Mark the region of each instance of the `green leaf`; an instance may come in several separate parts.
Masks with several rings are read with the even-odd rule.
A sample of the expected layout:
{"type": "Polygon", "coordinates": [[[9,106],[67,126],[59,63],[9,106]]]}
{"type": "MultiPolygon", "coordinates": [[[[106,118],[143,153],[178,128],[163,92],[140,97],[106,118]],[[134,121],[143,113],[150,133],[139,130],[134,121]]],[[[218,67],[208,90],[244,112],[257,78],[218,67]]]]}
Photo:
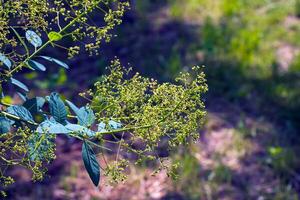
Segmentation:
{"type": "Polygon", "coordinates": [[[105,132],[108,130],[105,129],[106,125],[104,122],[100,122],[98,125],[97,131],[100,132],[105,132]]]}
{"type": "Polygon", "coordinates": [[[20,93],[22,92],[17,92],[18,96],[25,102],[27,99],[27,98],[26,94],[20,93]]]}
{"type": "Polygon", "coordinates": [[[111,129],[117,129],[122,127],[122,124],[113,120],[110,120],[109,123],[108,123],[111,129]]]}
{"type": "Polygon", "coordinates": [[[83,126],[76,124],[72,124],[70,123],[66,125],[65,126],[67,130],[68,128],[69,132],[73,132],[78,133],[82,135],[86,135],[90,137],[91,137],[95,136],[95,132],[83,126]]]}
{"type": "Polygon", "coordinates": [[[11,62],[4,54],[0,53],[0,62],[7,66],[9,70],[11,67],[12,63],[11,62]]]}
{"type": "Polygon", "coordinates": [[[42,64],[33,60],[29,60],[27,63],[28,65],[34,69],[42,71],[45,71],[46,69],[46,67],[42,64]]]}
{"type": "Polygon", "coordinates": [[[80,109],[75,105],[71,102],[67,100],[66,101],[69,106],[73,111],[76,114],[78,121],[79,124],[87,127],[91,126],[94,122],[95,120],[95,116],[91,108],[84,106],[86,107],[81,107],[80,109]]]}
{"type": "Polygon", "coordinates": [[[90,108],[85,106],[86,107],[81,107],[78,112],[77,115],[78,122],[79,124],[87,127],[91,126],[94,122],[95,120],[95,116],[93,112],[90,108]]]}
{"type": "Polygon", "coordinates": [[[0,134],[2,134],[6,133],[10,131],[10,125],[11,127],[10,122],[7,118],[4,117],[0,117],[0,134]]]}
{"type": "Polygon", "coordinates": [[[67,111],[65,106],[64,103],[60,97],[58,93],[54,92],[52,93],[51,93],[50,97],[48,97],[50,112],[52,116],[53,116],[56,121],[62,124],[66,124],[67,115],[67,111]]]}
{"type": "Polygon", "coordinates": [[[24,102],[23,106],[29,110],[32,115],[33,115],[41,111],[41,109],[43,106],[45,102],[45,99],[41,97],[34,97],[36,98],[29,99],[24,102]]]}
{"type": "Polygon", "coordinates": [[[79,109],[75,104],[74,104],[70,101],[66,100],[65,100],[68,105],[73,111],[77,116],[79,109]]]}
{"type": "Polygon", "coordinates": [[[33,118],[30,112],[24,107],[20,105],[15,105],[11,106],[7,108],[7,112],[11,114],[19,117],[24,120],[34,122],[33,118]]]}
{"type": "Polygon", "coordinates": [[[53,62],[61,66],[62,67],[67,68],[65,69],[69,69],[69,66],[65,63],[57,59],[47,56],[39,56],[42,58],[51,62],[53,62]]]}
{"type": "Polygon", "coordinates": [[[48,35],[49,40],[53,41],[57,41],[61,40],[63,36],[59,33],[57,32],[51,31],[48,35]]]}
{"type": "Polygon", "coordinates": [[[26,85],[19,81],[13,78],[10,78],[12,84],[16,85],[17,86],[27,92],[29,91],[28,87],[26,85]]]}
{"type": "Polygon", "coordinates": [[[40,133],[44,133],[59,134],[66,134],[70,132],[65,126],[61,124],[56,122],[57,121],[45,120],[37,127],[36,132],[40,133]]]}
{"type": "Polygon", "coordinates": [[[95,186],[98,186],[100,179],[100,167],[95,154],[92,148],[88,143],[84,141],[82,147],[82,160],[83,158],[84,165],[91,179],[95,186]]]}
{"type": "Polygon", "coordinates": [[[27,40],[36,48],[41,46],[42,45],[42,41],[39,35],[33,31],[29,30],[27,31],[26,31],[25,35],[27,40]]]}

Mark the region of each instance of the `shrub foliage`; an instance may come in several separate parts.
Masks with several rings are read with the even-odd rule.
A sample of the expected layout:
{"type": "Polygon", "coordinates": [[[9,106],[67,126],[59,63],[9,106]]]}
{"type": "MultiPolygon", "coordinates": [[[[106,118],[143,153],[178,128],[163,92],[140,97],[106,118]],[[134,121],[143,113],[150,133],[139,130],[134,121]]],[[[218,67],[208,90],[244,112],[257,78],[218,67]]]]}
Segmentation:
{"type": "Polygon", "coordinates": [[[82,141],[82,157],[84,165],[93,183],[97,186],[100,180],[100,171],[111,177],[113,181],[124,180],[125,176],[123,172],[128,164],[128,159],[124,156],[126,153],[135,154],[137,163],[147,160],[158,160],[160,165],[159,169],[174,168],[166,165],[155,152],[161,141],[167,141],[167,147],[169,151],[176,150],[181,145],[186,145],[190,140],[198,138],[198,130],[205,116],[204,105],[202,101],[202,94],[208,90],[201,67],[193,67],[190,72],[180,73],[174,83],[159,83],[155,80],[143,77],[137,73],[133,73],[131,69],[125,69],[118,60],[114,60],[108,68],[108,73],[102,76],[92,89],[80,94],[81,97],[88,100],[87,104],[80,107],[67,100],[62,99],[59,93],[53,92],[46,97],[34,96],[28,99],[27,94],[30,88],[13,77],[24,68],[43,72],[47,70],[46,63],[69,69],[68,64],[50,56],[43,54],[43,50],[49,47],[66,49],[70,58],[81,52],[82,47],[92,55],[97,55],[101,42],[110,40],[112,36],[110,32],[115,26],[121,23],[121,18],[129,6],[128,2],[113,0],[25,0],[7,1],[0,1],[0,86],[1,90],[0,131],[1,144],[0,158],[1,162],[0,173],[1,186],[6,186],[14,182],[13,178],[5,173],[10,166],[20,165],[29,169],[33,172],[33,180],[41,180],[46,170],[45,166],[55,158],[55,139],[59,134],[82,141]],[[15,86],[23,100],[22,104],[14,105],[4,102],[6,90],[1,87],[10,84],[15,86]],[[116,154],[116,161],[101,167],[98,162],[96,153],[103,154],[110,151],[116,154]],[[96,14],[103,17],[103,22],[99,25],[95,24],[89,16],[96,14]],[[65,39],[72,39],[73,43],[69,47],[62,46],[59,42],[65,39]],[[85,45],[76,45],[80,43],[85,45]]]}

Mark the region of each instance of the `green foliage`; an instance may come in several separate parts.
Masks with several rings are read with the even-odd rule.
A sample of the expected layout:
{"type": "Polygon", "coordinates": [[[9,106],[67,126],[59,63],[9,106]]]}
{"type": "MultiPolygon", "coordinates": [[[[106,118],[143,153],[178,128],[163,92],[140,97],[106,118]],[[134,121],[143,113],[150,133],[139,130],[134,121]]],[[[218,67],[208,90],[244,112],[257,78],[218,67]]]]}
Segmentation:
{"type": "Polygon", "coordinates": [[[49,103],[50,112],[51,114],[57,122],[64,124],[66,123],[67,115],[67,111],[63,101],[61,99],[58,93],[52,93],[47,99],[49,103]]]}
{"type": "Polygon", "coordinates": [[[29,30],[27,32],[26,30],[25,36],[28,41],[36,48],[41,46],[43,42],[42,41],[42,40],[38,34],[33,31],[29,30]]]}
{"type": "Polygon", "coordinates": [[[171,13],[174,18],[193,20],[197,23],[201,24],[200,35],[200,44],[196,44],[198,49],[204,51],[206,59],[226,62],[229,64],[237,64],[248,76],[253,75],[259,77],[270,77],[272,70],[272,66],[277,62],[276,55],[276,51],[279,44],[289,43],[293,45],[299,42],[296,35],[299,35],[299,30],[295,29],[287,29],[285,23],[287,17],[294,14],[295,0],[281,1],[253,1],[235,0],[231,1],[225,0],[221,0],[217,2],[206,0],[190,0],[186,1],[180,0],[170,1],[171,13]]]}
{"type": "Polygon", "coordinates": [[[29,91],[28,87],[24,84],[16,79],[12,78],[10,78],[12,84],[16,85],[17,86],[27,92],[29,91]]]}
{"type": "Polygon", "coordinates": [[[27,64],[34,69],[42,71],[45,71],[46,69],[46,67],[42,64],[33,60],[29,60],[27,64]]]}
{"type": "Polygon", "coordinates": [[[48,32],[48,37],[50,41],[58,41],[62,39],[63,37],[60,33],[52,31],[49,33],[48,32]]]}
{"type": "Polygon", "coordinates": [[[11,63],[11,62],[6,56],[1,53],[0,54],[0,59],[1,63],[3,63],[6,67],[10,69],[12,64],[11,63]]]}
{"type": "Polygon", "coordinates": [[[7,112],[15,116],[16,116],[25,121],[33,122],[33,118],[31,114],[25,107],[18,105],[13,105],[7,108],[7,112]]]}
{"type": "Polygon", "coordinates": [[[297,161],[295,153],[290,149],[277,146],[273,147],[269,147],[268,150],[268,156],[267,161],[274,169],[278,173],[287,177],[292,174],[295,172],[293,170],[295,169],[297,165],[297,161]]]}
{"type": "Polygon", "coordinates": [[[300,1],[299,0],[295,0],[295,12],[298,17],[300,16],[300,1]]]}
{"type": "Polygon", "coordinates": [[[82,156],[85,167],[94,185],[98,186],[100,179],[100,166],[93,148],[101,149],[101,154],[106,153],[102,150],[113,151],[105,146],[106,143],[113,143],[118,146],[115,163],[102,166],[105,175],[111,176],[113,181],[123,181],[126,177],[123,173],[128,165],[128,161],[122,158],[123,153],[132,153],[138,155],[138,161],[159,159],[161,165],[165,165],[158,156],[152,155],[163,138],[168,138],[168,148],[176,150],[179,145],[187,145],[191,139],[198,139],[198,130],[201,125],[206,114],[202,96],[207,90],[204,74],[200,67],[194,67],[187,72],[180,73],[174,83],[159,83],[155,80],[142,77],[138,73],[131,76],[130,71],[123,68],[118,60],[113,61],[108,74],[103,76],[95,85],[94,89],[81,94],[83,98],[90,99],[89,104],[79,107],[68,101],[64,101],[58,93],[52,92],[48,97],[37,97],[27,98],[28,86],[12,77],[26,66],[31,70],[43,71],[47,70],[42,61],[51,62],[65,69],[70,69],[66,63],[47,55],[40,55],[43,50],[51,45],[56,48],[67,49],[70,58],[80,52],[79,46],[63,47],[56,42],[70,37],[75,42],[90,41],[83,46],[91,55],[98,54],[98,48],[103,40],[109,41],[112,35],[108,32],[121,22],[121,18],[128,7],[128,2],[113,0],[61,1],[63,0],[51,1],[19,0],[21,1],[5,1],[0,3],[0,49],[4,49],[0,54],[0,83],[1,93],[6,92],[2,90],[2,83],[11,83],[22,89],[24,93],[18,93],[24,101],[19,105],[13,105],[6,101],[2,93],[0,100],[1,105],[0,116],[1,146],[0,159],[6,164],[5,168],[0,168],[0,177],[1,185],[5,186],[13,182],[13,179],[4,173],[7,167],[18,165],[25,167],[31,170],[33,174],[33,180],[41,180],[46,172],[45,164],[55,159],[55,139],[57,135],[62,134],[75,138],[82,141],[82,156]],[[100,12],[103,18],[104,26],[98,27],[87,16],[93,12],[100,12]],[[138,141],[144,143],[145,149],[136,149],[132,144],[138,141]],[[66,102],[75,115],[67,112],[66,102]],[[124,139],[125,135],[130,135],[129,139],[124,139]],[[109,134],[113,139],[106,139],[109,134]],[[41,62],[36,60],[41,58],[41,62]]]}
{"type": "Polygon", "coordinates": [[[82,156],[84,164],[84,165],[89,175],[95,186],[98,186],[100,179],[100,167],[97,160],[96,156],[93,150],[89,144],[85,142],[83,142],[82,149],[82,156]]]}
{"type": "Polygon", "coordinates": [[[204,92],[207,91],[203,72],[199,72],[200,67],[193,68],[193,74],[196,74],[195,78],[188,72],[180,74],[176,80],[176,84],[165,83],[161,84],[154,80],[142,77],[137,73],[133,75],[131,79],[127,80],[125,78],[131,71],[123,71],[119,61],[115,60],[110,67],[111,72],[109,75],[102,77],[100,81],[95,84],[95,91],[91,90],[83,95],[92,96],[91,108],[95,109],[96,118],[104,119],[107,122],[110,118],[114,119],[121,120],[122,124],[129,124],[135,127],[145,127],[145,129],[137,129],[133,131],[133,140],[140,138],[146,142],[148,150],[153,149],[152,145],[158,143],[162,136],[167,135],[170,139],[171,146],[175,146],[179,144],[186,144],[189,137],[198,138],[198,128],[205,114],[204,105],[201,99],[204,92]]]}
{"type": "Polygon", "coordinates": [[[53,62],[57,64],[62,67],[67,68],[65,69],[69,69],[69,66],[65,63],[57,59],[47,56],[39,56],[42,58],[51,62],[53,62]]]}
{"type": "Polygon", "coordinates": [[[46,120],[39,124],[39,125],[36,130],[36,132],[41,134],[45,133],[56,134],[66,134],[70,132],[70,130],[66,127],[63,125],[59,123],[54,120],[48,119],[46,119],[46,120]]]}
{"type": "Polygon", "coordinates": [[[0,117],[0,134],[2,134],[6,133],[10,131],[10,122],[7,118],[3,117],[0,117]]]}

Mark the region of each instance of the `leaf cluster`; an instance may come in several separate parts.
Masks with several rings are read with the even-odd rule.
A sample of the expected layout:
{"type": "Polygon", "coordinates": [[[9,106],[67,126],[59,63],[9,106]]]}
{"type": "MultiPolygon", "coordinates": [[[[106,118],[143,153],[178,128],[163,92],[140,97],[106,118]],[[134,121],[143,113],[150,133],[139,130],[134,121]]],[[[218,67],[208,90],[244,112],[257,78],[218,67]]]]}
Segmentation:
{"type": "MultiPolygon", "coordinates": [[[[85,168],[95,186],[100,183],[100,172],[104,171],[104,175],[110,176],[112,182],[123,181],[126,177],[124,173],[130,160],[126,155],[133,154],[137,156],[136,163],[149,162],[155,162],[159,165],[159,169],[167,169],[168,167],[157,153],[157,148],[163,143],[169,152],[176,151],[180,145],[186,145],[191,141],[198,138],[198,130],[201,125],[206,114],[202,96],[207,91],[207,87],[204,74],[201,67],[194,67],[188,72],[181,73],[173,83],[160,83],[153,79],[143,77],[139,73],[133,74],[131,69],[125,69],[118,60],[114,60],[108,68],[108,73],[100,78],[93,88],[79,95],[89,101],[86,105],[78,106],[68,100],[62,99],[59,93],[53,92],[48,96],[27,98],[29,88],[13,76],[24,67],[44,72],[47,68],[45,63],[51,63],[69,70],[67,63],[46,55],[41,55],[42,51],[50,45],[56,48],[63,47],[57,43],[69,36],[75,42],[90,41],[83,46],[92,54],[97,52],[102,40],[109,41],[112,36],[109,32],[114,26],[121,23],[121,18],[128,6],[127,2],[112,0],[18,0],[16,1],[0,1],[0,105],[0,163],[0,184],[5,186],[15,181],[5,173],[8,167],[18,165],[28,168],[32,171],[34,180],[41,180],[46,172],[46,167],[55,157],[55,140],[58,134],[68,138],[73,138],[82,142],[82,157],[85,168]],[[1,86],[5,83],[13,84],[20,89],[23,102],[17,105],[9,104],[3,101],[4,92],[1,86]],[[89,15],[99,10],[103,15],[103,26],[96,25],[89,15]],[[104,157],[107,150],[115,155],[115,161],[109,164],[104,157]],[[98,154],[103,157],[105,165],[101,166],[98,162],[98,154]]],[[[79,46],[66,48],[71,56],[79,52],[79,46]]],[[[170,166],[171,170],[176,167],[170,166]]]]}

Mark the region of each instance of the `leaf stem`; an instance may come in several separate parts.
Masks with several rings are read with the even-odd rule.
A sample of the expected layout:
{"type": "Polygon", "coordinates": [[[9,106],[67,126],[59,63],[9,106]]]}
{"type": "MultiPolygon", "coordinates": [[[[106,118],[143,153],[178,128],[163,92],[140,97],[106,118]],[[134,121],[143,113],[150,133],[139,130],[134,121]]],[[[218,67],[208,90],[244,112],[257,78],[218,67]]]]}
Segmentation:
{"type": "Polygon", "coordinates": [[[21,121],[31,125],[38,126],[38,124],[32,121],[30,121],[23,119],[18,116],[14,115],[4,111],[0,111],[0,115],[2,115],[9,118],[10,119],[18,121],[21,121]]]}

